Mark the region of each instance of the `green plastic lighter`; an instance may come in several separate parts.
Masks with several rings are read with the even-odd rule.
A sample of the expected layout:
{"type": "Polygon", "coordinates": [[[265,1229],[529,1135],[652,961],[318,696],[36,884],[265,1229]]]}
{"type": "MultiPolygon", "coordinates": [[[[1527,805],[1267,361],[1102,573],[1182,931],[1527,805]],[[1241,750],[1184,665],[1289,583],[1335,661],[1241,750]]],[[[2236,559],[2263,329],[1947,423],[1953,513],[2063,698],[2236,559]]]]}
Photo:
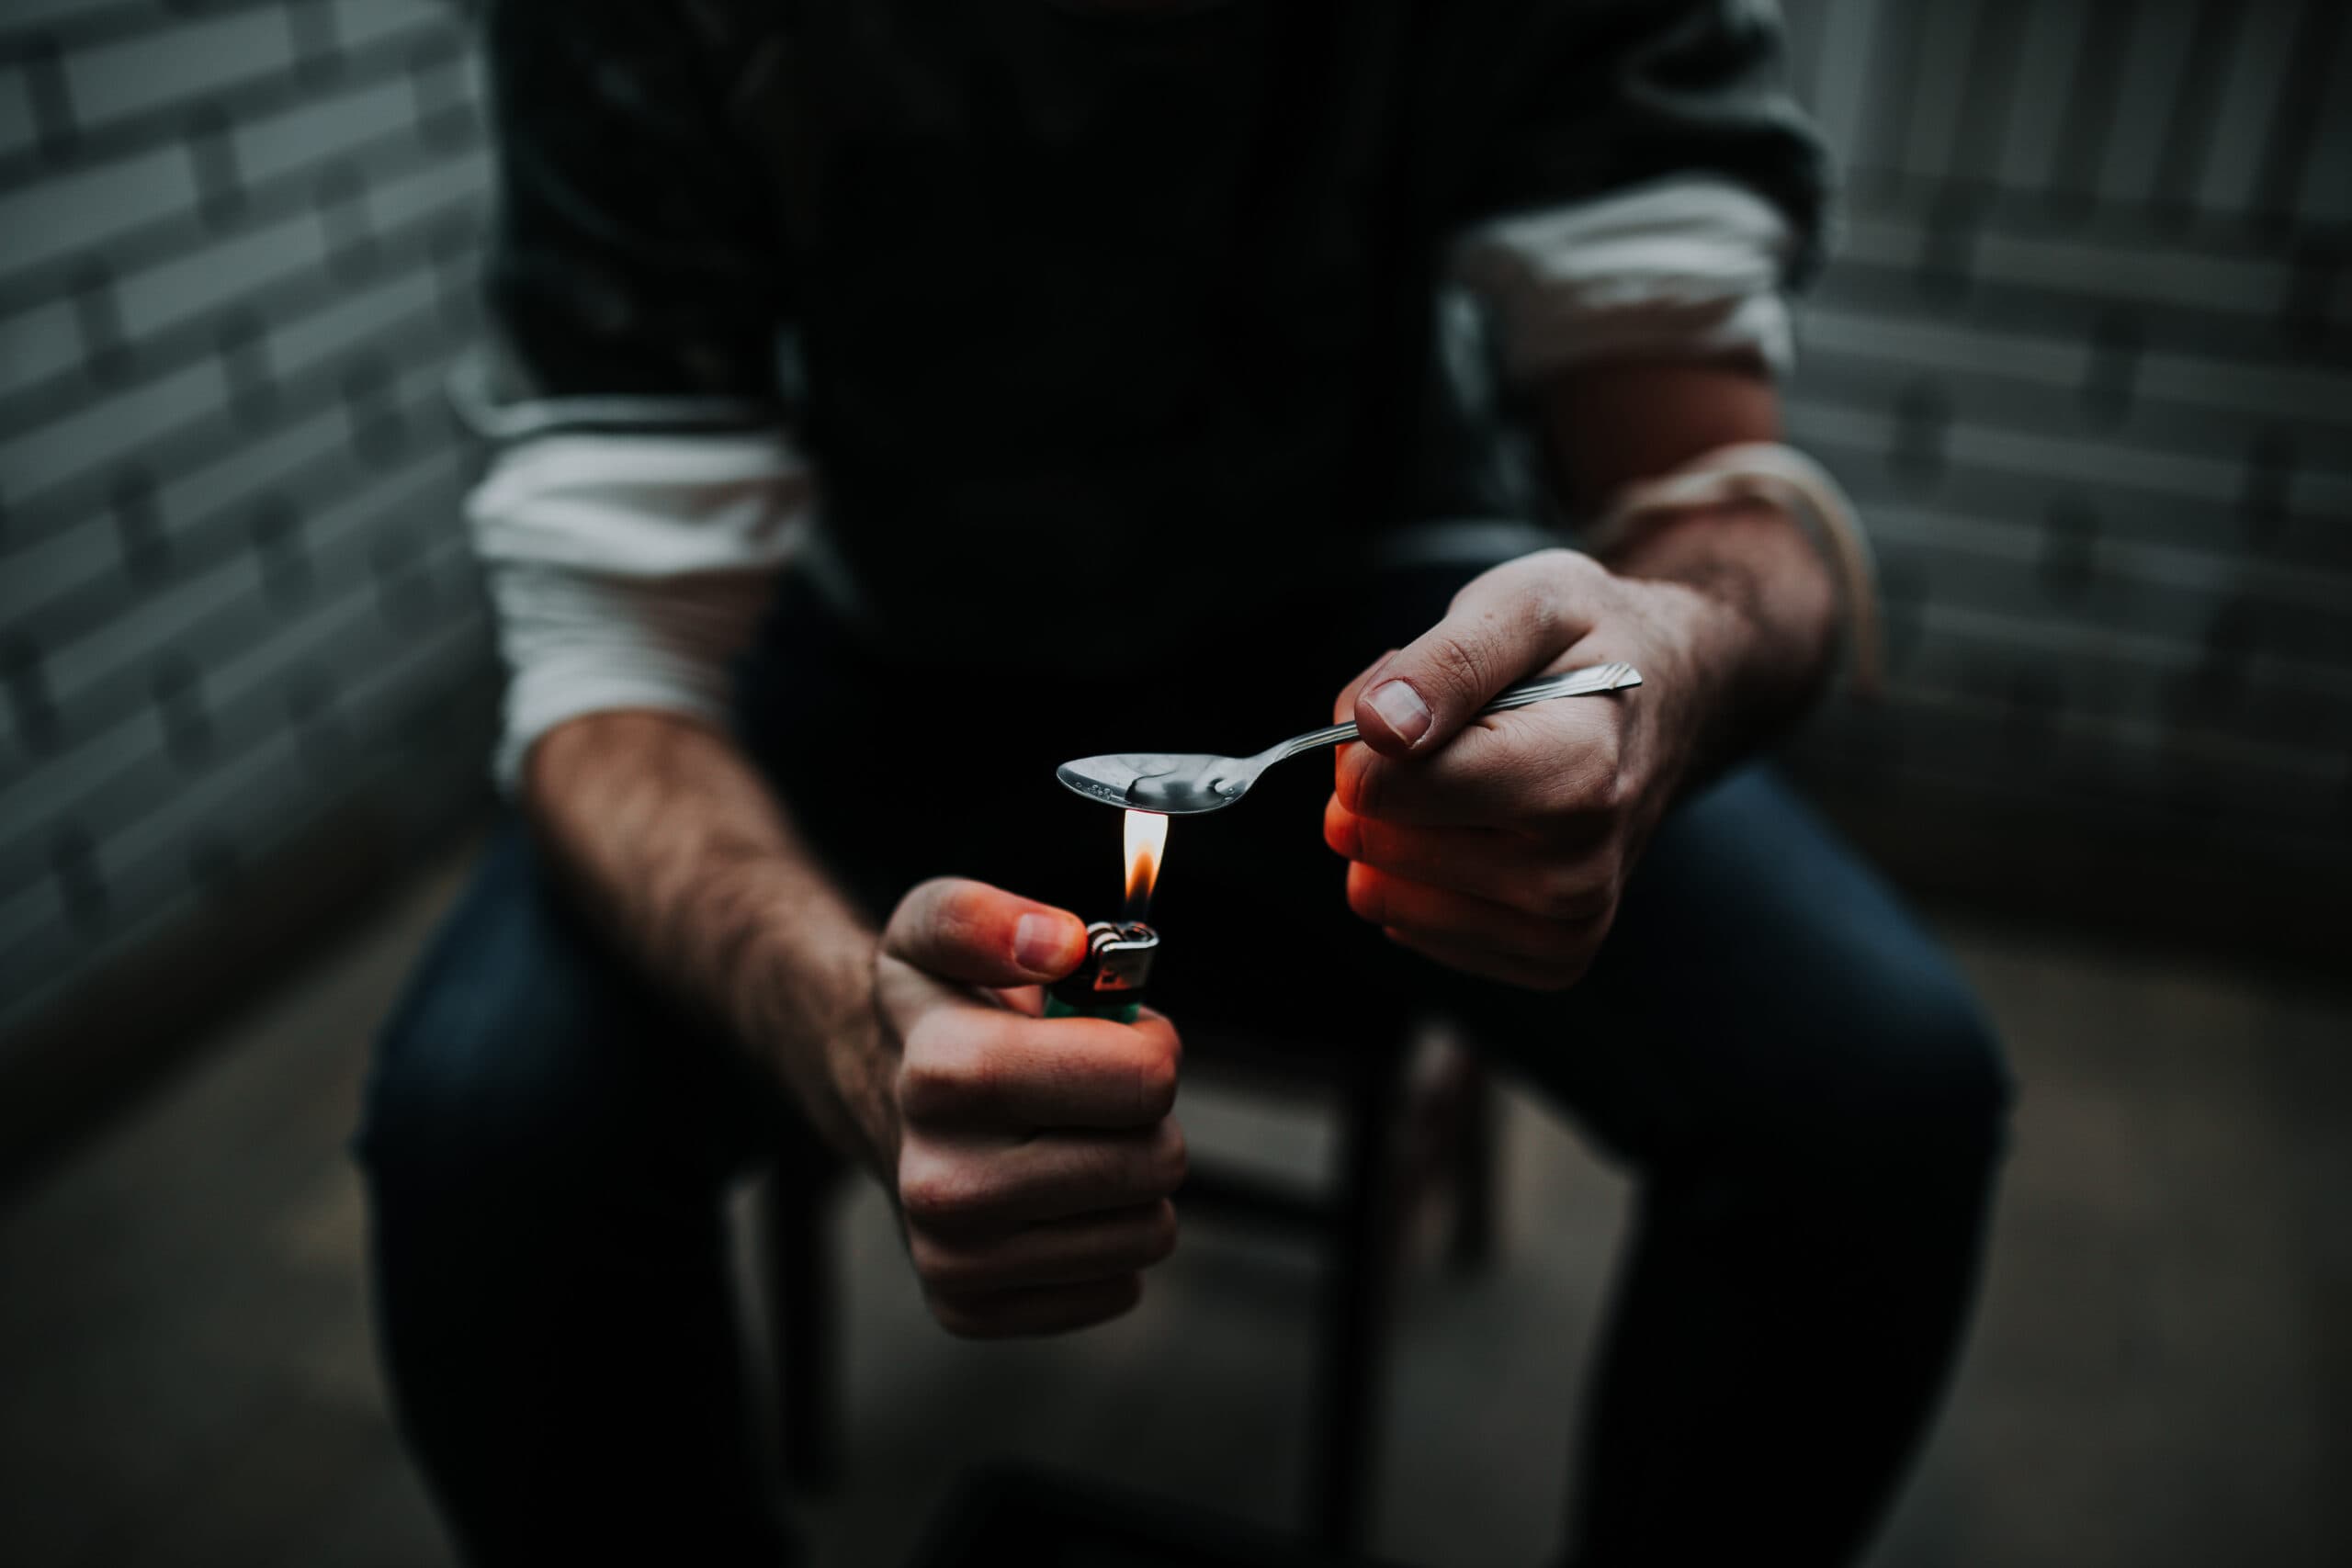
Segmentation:
{"type": "Polygon", "coordinates": [[[1130,1023],[1136,1020],[1159,939],[1155,930],[1139,919],[1122,922],[1096,921],[1089,924],[1087,956],[1076,971],[1047,987],[1046,1015],[1049,1018],[1078,1016],[1100,1017],[1130,1023]]]}

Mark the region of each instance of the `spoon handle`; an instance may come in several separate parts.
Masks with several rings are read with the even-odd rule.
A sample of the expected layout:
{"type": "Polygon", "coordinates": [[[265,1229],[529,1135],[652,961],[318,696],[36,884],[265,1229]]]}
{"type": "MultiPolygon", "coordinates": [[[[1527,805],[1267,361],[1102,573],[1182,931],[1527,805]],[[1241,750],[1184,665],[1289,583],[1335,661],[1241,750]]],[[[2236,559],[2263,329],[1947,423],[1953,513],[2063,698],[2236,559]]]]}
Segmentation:
{"type": "MultiPolygon", "coordinates": [[[[1509,710],[1559,697],[1611,692],[1640,685],[1643,678],[1630,663],[1615,662],[1601,665],[1581,667],[1521,682],[1504,689],[1480,710],[1482,716],[1509,710]]],[[[1351,741],[1359,737],[1358,726],[1351,721],[1312,731],[1283,743],[1270,761],[1284,760],[1317,747],[1351,741]]]]}

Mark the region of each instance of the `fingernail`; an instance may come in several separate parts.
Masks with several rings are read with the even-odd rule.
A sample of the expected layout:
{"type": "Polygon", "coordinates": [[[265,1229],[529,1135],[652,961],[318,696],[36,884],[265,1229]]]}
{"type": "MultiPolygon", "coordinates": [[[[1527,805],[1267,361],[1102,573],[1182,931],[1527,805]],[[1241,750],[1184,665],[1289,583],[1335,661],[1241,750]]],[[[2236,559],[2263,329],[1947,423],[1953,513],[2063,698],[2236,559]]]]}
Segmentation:
{"type": "Polygon", "coordinates": [[[1408,745],[1415,744],[1429,730],[1432,716],[1429,706],[1408,682],[1400,679],[1387,682],[1373,689],[1367,698],[1368,704],[1408,745]]]}
{"type": "Polygon", "coordinates": [[[1063,961],[1068,946],[1066,919],[1056,915],[1032,912],[1021,916],[1016,924],[1014,947],[1016,959],[1026,970],[1042,975],[1057,975],[1066,966],[1063,961]]]}

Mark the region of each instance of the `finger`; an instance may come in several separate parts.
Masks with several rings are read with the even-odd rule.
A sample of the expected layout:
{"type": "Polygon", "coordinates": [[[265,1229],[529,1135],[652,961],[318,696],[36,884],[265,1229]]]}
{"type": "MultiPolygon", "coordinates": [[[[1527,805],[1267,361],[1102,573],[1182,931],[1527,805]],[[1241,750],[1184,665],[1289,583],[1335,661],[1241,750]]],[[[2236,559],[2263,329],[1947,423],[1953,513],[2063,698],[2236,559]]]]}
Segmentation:
{"type": "Polygon", "coordinates": [[[1385,754],[1399,757],[1433,752],[1455,735],[1502,688],[1542,667],[1591,628],[1591,618],[1578,586],[1600,568],[1573,552],[1554,549],[1525,557],[1488,570],[1461,590],[1442,621],[1402,649],[1358,697],[1353,715],[1366,745],[1385,754]]]}
{"type": "Polygon", "coordinates": [[[939,1236],[1000,1235],[1046,1222],[1153,1203],[1176,1192],[1185,1174],[1186,1154],[1181,1127],[1171,1118],[1148,1130],[1124,1134],[1046,1134],[1015,1141],[980,1134],[910,1136],[901,1147],[898,1173],[899,1201],[910,1224],[939,1236]]]}
{"type": "Polygon", "coordinates": [[[1342,856],[1396,877],[1498,904],[1543,919],[1576,920],[1605,911],[1611,898],[1613,877],[1608,859],[1597,854],[1566,854],[1518,834],[1485,829],[1412,827],[1354,815],[1335,795],[1327,800],[1324,829],[1327,844],[1342,856]]]}
{"type": "Polygon", "coordinates": [[[933,1294],[929,1301],[934,1318],[950,1333],[967,1338],[989,1339],[1063,1333],[1092,1325],[1124,1314],[1140,1301],[1144,1285],[1139,1273],[1077,1286],[961,1294],[933,1294]]]}
{"type": "Polygon", "coordinates": [[[1402,931],[1418,942],[1424,939],[1532,964],[1579,964],[1606,928],[1605,917],[1568,922],[1540,919],[1506,906],[1397,878],[1361,864],[1350,865],[1347,896],[1351,909],[1370,923],[1402,931]]]}
{"type": "Polygon", "coordinates": [[[1015,987],[1059,978],[1074,970],[1083,959],[1087,940],[1084,922],[1070,913],[969,879],[938,878],[921,884],[901,898],[882,937],[882,952],[935,977],[989,987],[1015,987]]]}
{"type": "Polygon", "coordinates": [[[994,995],[1008,1009],[1030,1018],[1043,1018],[1045,1010],[1045,996],[1043,987],[1039,986],[995,988],[994,995]]]}
{"type": "Polygon", "coordinates": [[[928,1289],[956,1294],[1075,1284],[1124,1277],[1161,1262],[1175,1250],[1178,1230],[1175,1205],[1162,1199],[1159,1202],[1030,1227],[984,1242],[935,1235],[925,1228],[909,1227],[910,1258],[928,1289]]]}
{"type": "Polygon", "coordinates": [[[1538,828],[1572,838],[1587,831],[1607,813],[1619,773],[1623,719],[1608,698],[1586,697],[1478,717],[1439,751],[1397,759],[1359,745],[1341,748],[1335,764],[1334,788],[1343,806],[1359,816],[1419,826],[1538,828]]]}
{"type": "Polygon", "coordinates": [[[1182,1063],[1182,1043],[1171,1023],[1158,1012],[1141,1011],[1133,1025],[1085,1016],[1046,1021],[1014,1010],[946,1005],[927,1010],[905,1035],[896,1080],[900,1112],[908,1122],[922,1125],[1023,1131],[1043,1128],[1144,1128],[1162,1121],[1174,1107],[1182,1063]]]}

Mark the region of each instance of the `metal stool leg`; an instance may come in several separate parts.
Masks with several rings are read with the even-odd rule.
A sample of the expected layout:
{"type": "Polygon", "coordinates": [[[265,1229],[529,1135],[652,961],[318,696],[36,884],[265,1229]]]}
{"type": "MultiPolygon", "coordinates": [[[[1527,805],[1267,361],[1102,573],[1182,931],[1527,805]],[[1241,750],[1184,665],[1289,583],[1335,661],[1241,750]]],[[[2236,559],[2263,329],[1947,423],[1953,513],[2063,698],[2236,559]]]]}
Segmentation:
{"type": "Polygon", "coordinates": [[[1382,1411],[1381,1360],[1393,1260],[1393,1231],[1389,1223],[1401,1073],[1393,1059],[1366,1064],[1347,1086],[1341,1133],[1340,1233],[1324,1278],[1323,1325],[1316,1380],[1315,1421],[1308,1477],[1310,1518],[1321,1544],[1342,1556],[1360,1553],[1368,1531],[1369,1488],[1378,1459],[1382,1411]]]}
{"type": "Polygon", "coordinates": [[[768,1203],[771,1298],[776,1314],[775,1353],[783,1466],[788,1485],[815,1493],[830,1488],[839,1474],[840,1391],[835,1350],[837,1304],[825,1219],[831,1183],[806,1171],[783,1171],[772,1182],[768,1203]]]}
{"type": "Polygon", "coordinates": [[[1458,1145],[1453,1157],[1453,1209],[1447,1260],[1458,1274],[1481,1271],[1491,1262],[1496,1236],[1499,1152],[1498,1103],[1494,1085],[1482,1067],[1475,1067],[1463,1088],[1458,1145]]]}

